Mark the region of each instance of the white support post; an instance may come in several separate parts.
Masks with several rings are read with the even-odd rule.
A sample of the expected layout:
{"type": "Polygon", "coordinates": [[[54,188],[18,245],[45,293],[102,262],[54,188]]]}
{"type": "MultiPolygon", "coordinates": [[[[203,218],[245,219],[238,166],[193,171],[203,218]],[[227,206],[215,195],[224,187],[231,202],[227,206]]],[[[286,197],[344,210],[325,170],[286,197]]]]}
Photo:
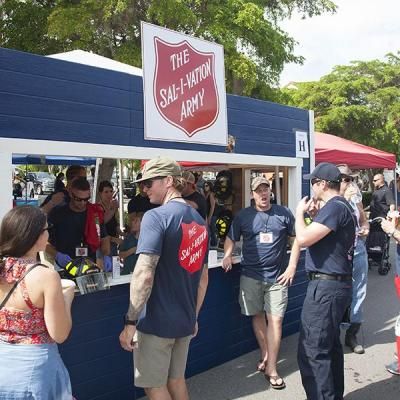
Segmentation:
{"type": "Polygon", "coordinates": [[[123,188],[122,167],[122,160],[118,158],[117,162],[118,166],[118,178],[119,198],[119,223],[121,231],[122,232],[124,228],[124,212],[123,203],[124,205],[123,198],[123,188]]]}
{"type": "Polygon", "coordinates": [[[279,170],[279,166],[275,166],[275,188],[276,194],[275,192],[276,198],[276,204],[281,205],[281,192],[280,183],[279,170]]]}
{"type": "Polygon", "coordinates": [[[0,173],[0,185],[3,194],[0,200],[0,221],[7,212],[11,209],[13,205],[12,198],[13,187],[12,182],[13,178],[12,157],[12,153],[8,152],[0,152],[0,166],[1,164],[0,173]]]}

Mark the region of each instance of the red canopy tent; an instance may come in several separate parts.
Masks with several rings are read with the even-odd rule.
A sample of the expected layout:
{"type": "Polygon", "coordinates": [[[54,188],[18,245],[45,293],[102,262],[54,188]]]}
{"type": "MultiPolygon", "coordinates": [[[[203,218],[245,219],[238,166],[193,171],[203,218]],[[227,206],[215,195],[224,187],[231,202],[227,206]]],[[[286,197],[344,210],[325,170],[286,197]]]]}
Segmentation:
{"type": "Polygon", "coordinates": [[[316,164],[323,162],[330,162],[334,164],[348,164],[350,168],[356,169],[377,168],[381,168],[396,169],[396,155],[364,145],[333,135],[324,133],[316,132],[315,137],[315,160],[316,164]]]}

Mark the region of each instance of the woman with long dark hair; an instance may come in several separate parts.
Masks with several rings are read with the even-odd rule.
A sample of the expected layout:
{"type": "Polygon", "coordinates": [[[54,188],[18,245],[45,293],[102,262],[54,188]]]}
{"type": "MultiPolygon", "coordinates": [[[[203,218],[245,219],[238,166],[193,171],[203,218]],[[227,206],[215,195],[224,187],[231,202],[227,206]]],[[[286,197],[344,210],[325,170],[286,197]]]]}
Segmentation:
{"type": "Polygon", "coordinates": [[[71,305],[74,295],[74,285],[62,285],[58,273],[36,262],[38,253],[45,250],[48,239],[49,227],[46,216],[39,207],[21,206],[13,209],[6,214],[2,221],[0,229],[0,256],[4,258],[0,265],[0,399],[29,399],[39,398],[43,400],[72,400],[72,393],[69,375],[60,357],[56,343],[63,343],[67,338],[72,327],[71,312],[71,305]]]}

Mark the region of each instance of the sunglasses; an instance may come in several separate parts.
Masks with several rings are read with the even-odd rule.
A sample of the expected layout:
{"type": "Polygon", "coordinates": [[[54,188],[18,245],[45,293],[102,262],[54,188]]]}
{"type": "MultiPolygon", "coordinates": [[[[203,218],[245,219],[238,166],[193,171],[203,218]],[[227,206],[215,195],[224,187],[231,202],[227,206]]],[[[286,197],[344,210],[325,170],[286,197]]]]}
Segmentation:
{"type": "Polygon", "coordinates": [[[379,179],[373,179],[373,182],[375,182],[379,181],[379,179]]]}
{"type": "Polygon", "coordinates": [[[341,179],[341,182],[343,182],[347,183],[352,182],[353,179],[350,177],[345,177],[341,179]]]}
{"type": "Polygon", "coordinates": [[[71,196],[74,201],[79,202],[88,202],[90,200],[90,196],[85,198],[81,198],[73,194],[71,195],[73,196],[71,196]]]}
{"type": "Polygon", "coordinates": [[[43,232],[47,230],[47,231],[51,230],[54,226],[52,223],[48,223],[47,225],[48,226],[42,229],[43,232]]]}
{"type": "Polygon", "coordinates": [[[144,181],[142,181],[143,186],[148,189],[150,189],[152,186],[154,182],[154,181],[159,180],[161,180],[165,178],[166,177],[153,177],[155,178],[148,179],[144,181]]]}
{"type": "Polygon", "coordinates": [[[322,181],[322,180],[318,178],[315,178],[311,179],[311,184],[312,186],[317,183],[322,181]]]}

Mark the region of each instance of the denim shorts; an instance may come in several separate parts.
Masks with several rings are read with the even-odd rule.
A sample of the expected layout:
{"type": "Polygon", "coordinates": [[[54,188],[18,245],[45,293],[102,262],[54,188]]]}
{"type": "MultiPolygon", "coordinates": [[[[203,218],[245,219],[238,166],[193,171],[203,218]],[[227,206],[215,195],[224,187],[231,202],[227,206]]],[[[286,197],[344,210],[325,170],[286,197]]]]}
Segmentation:
{"type": "Polygon", "coordinates": [[[59,354],[57,344],[29,344],[25,345],[19,344],[12,344],[0,341],[0,400],[69,400],[73,399],[70,380],[68,372],[59,354]]]}

